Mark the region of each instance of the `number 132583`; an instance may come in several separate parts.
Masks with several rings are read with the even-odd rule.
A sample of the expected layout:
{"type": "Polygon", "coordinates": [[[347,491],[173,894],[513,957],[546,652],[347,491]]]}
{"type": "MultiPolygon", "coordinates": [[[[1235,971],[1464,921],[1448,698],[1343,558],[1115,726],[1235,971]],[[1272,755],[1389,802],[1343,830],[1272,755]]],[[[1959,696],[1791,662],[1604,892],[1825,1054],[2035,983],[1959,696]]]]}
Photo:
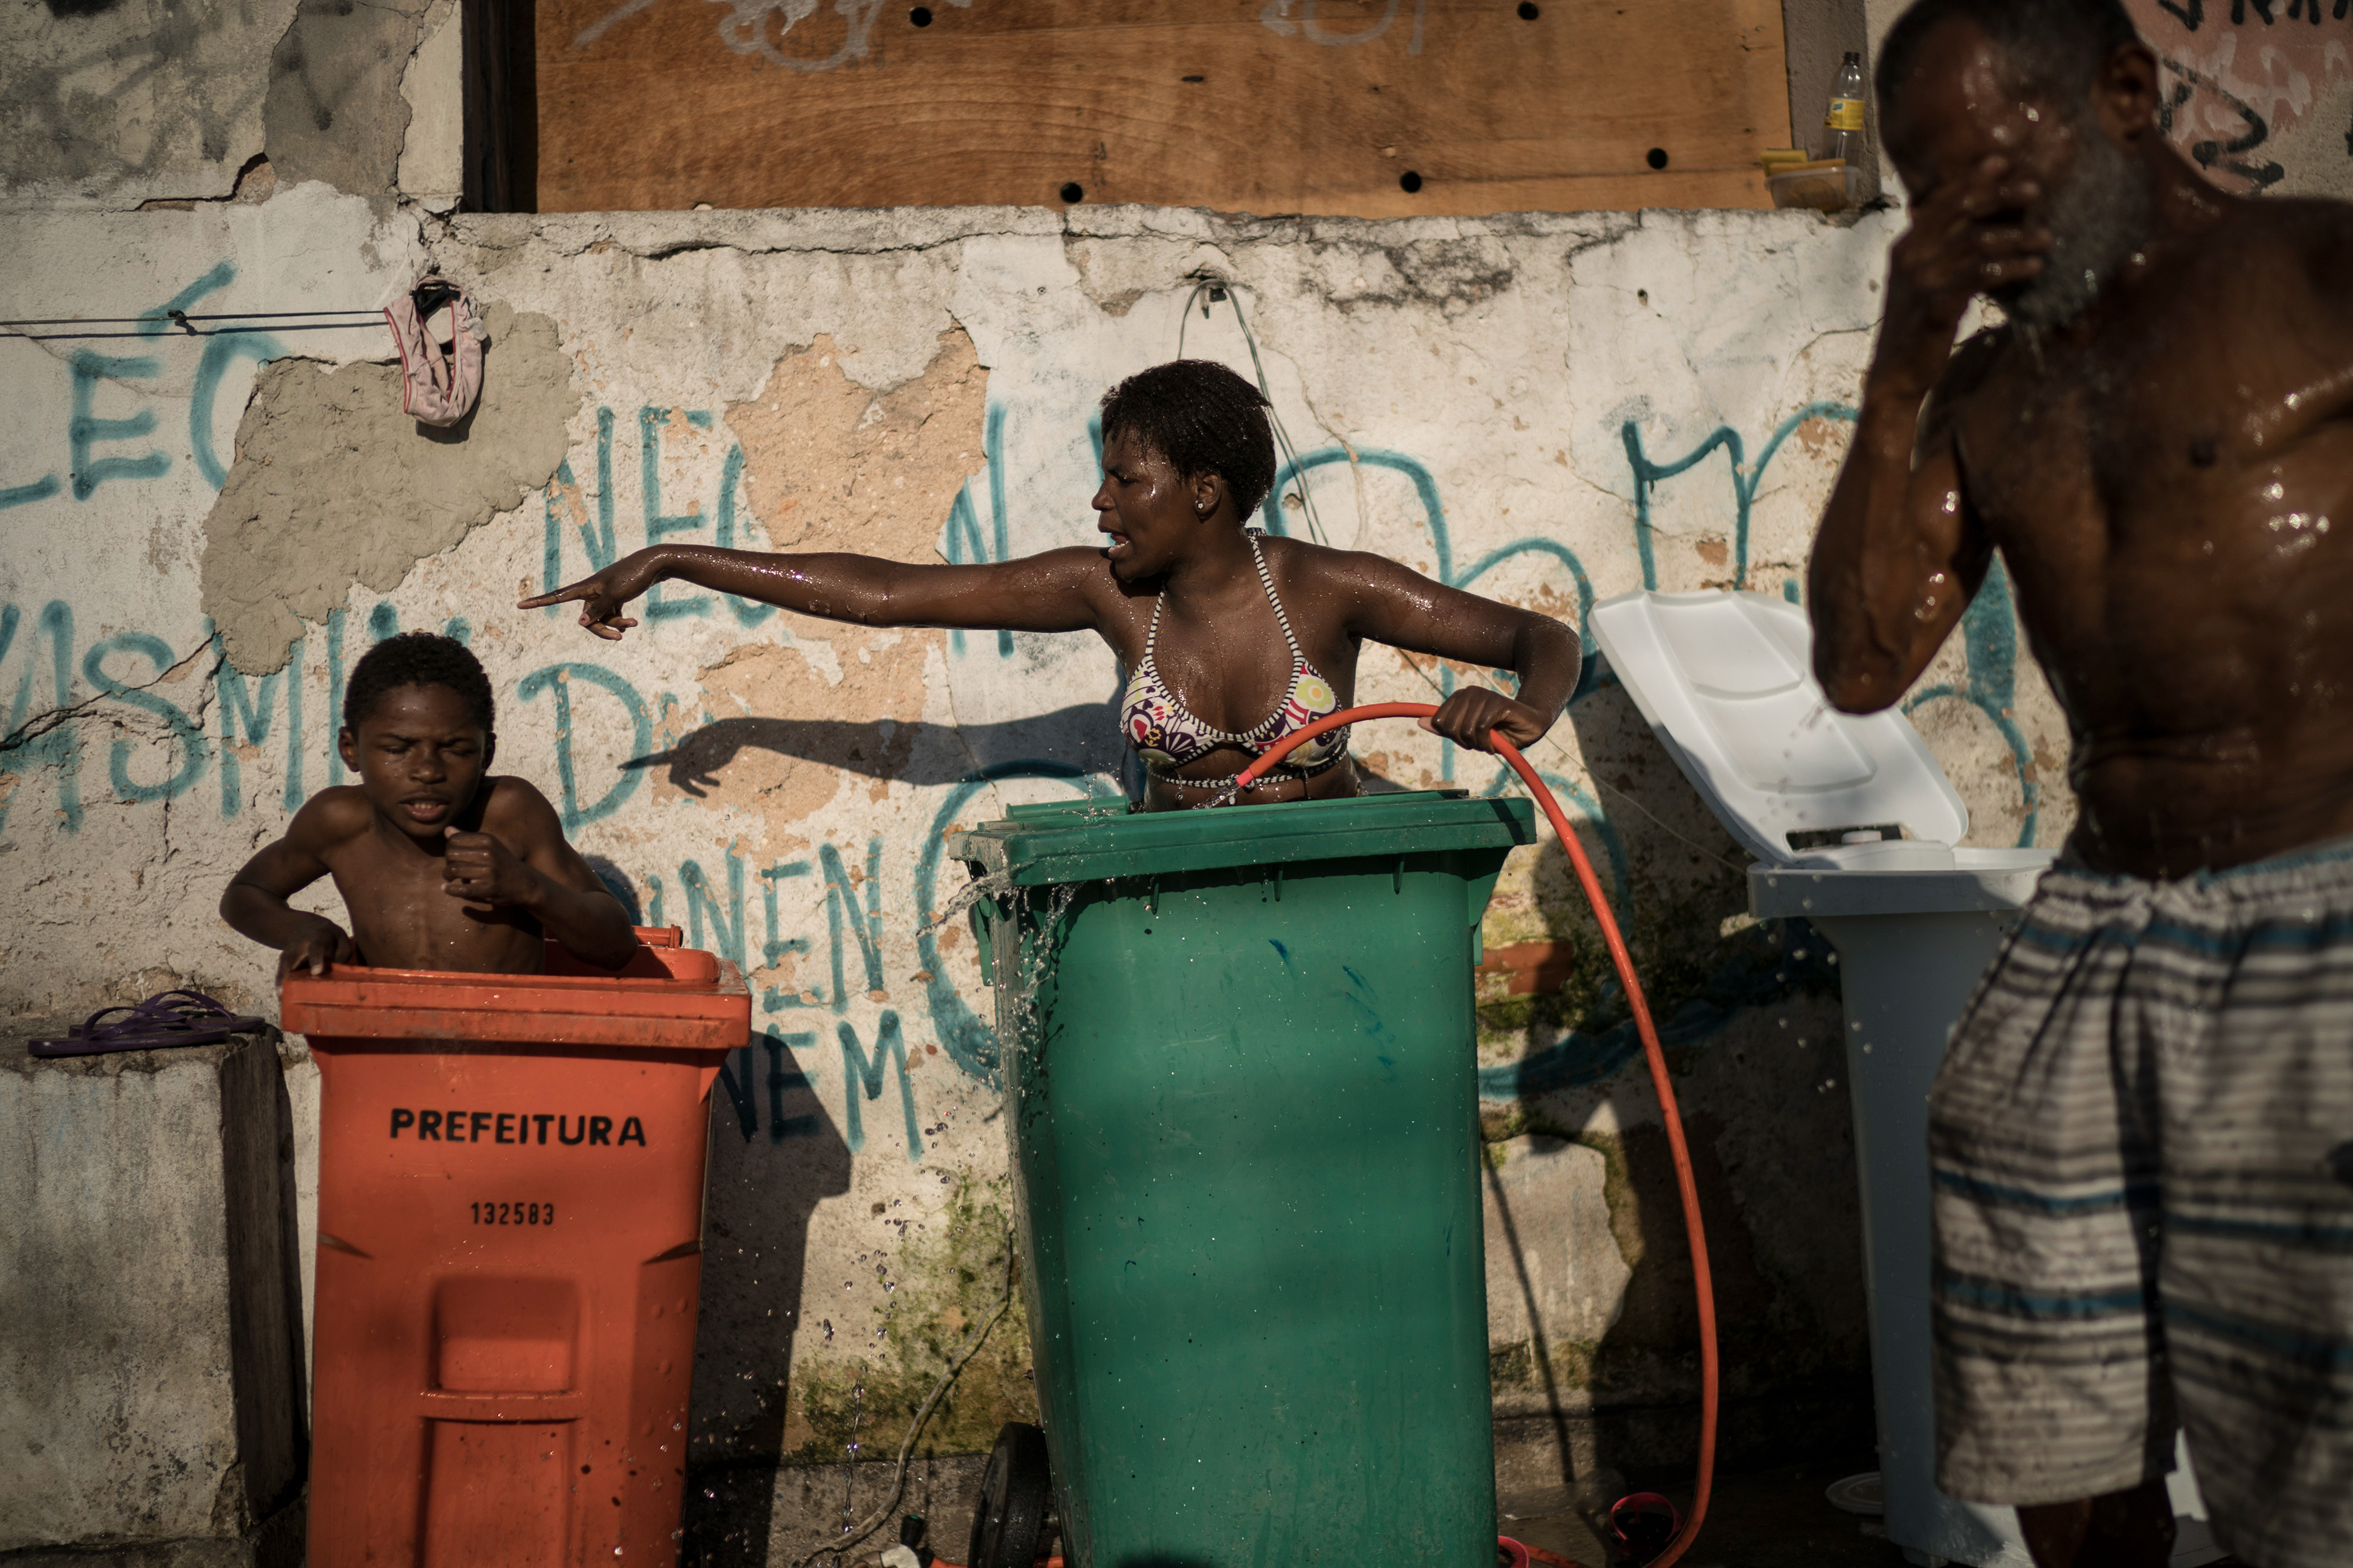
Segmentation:
{"type": "Polygon", "coordinates": [[[470,1205],[473,1224],[483,1226],[553,1226],[555,1218],[555,1206],[552,1203],[479,1202],[470,1205]]]}

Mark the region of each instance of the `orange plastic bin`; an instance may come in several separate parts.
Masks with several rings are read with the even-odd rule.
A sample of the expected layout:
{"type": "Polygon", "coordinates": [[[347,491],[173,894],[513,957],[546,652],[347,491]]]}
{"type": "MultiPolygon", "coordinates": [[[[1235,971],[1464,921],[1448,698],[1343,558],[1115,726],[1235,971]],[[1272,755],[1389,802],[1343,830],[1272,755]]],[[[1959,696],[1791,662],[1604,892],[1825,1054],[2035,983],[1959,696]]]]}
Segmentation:
{"type": "Polygon", "coordinates": [[[735,967],[679,942],[676,929],[638,931],[646,944],[618,974],[588,969],[551,942],[545,975],[512,976],[338,966],[282,983],[283,1026],[306,1037],[322,1074],[309,1535],[311,1566],[674,1564],[678,1554],[706,1163],[708,1093],[725,1053],[749,1039],[750,995],[735,967]]]}

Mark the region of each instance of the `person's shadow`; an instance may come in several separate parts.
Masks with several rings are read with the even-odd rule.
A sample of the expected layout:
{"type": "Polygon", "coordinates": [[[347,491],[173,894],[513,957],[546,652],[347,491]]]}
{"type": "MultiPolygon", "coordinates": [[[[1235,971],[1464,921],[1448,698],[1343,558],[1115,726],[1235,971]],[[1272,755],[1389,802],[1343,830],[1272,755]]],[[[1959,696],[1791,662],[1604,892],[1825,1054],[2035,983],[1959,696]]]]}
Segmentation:
{"type": "MultiPolygon", "coordinates": [[[[1725,1377],[1718,1457],[1725,1469],[1869,1452],[1873,1426],[1851,1111],[1823,1081],[1843,1079],[1837,974],[1827,942],[1803,921],[1748,921],[1745,852],[1683,777],[1620,684],[1609,679],[1564,716],[1611,829],[1580,823],[1579,840],[1612,900],[1623,865],[1635,902],[1618,910],[1678,1080],[1712,1268],[1725,1377]]],[[[1664,1129],[1643,1117],[1598,1138],[1556,1120],[1555,1094],[1621,1083],[1638,1100],[1651,1095],[1622,987],[1606,972],[1595,994],[1534,1010],[1513,1110],[1528,1133],[1514,1142],[1510,1170],[1486,1170],[1492,1269],[1501,1318],[1522,1321],[1529,1342],[1509,1346],[1514,1414],[1497,1422],[1514,1489],[1587,1500],[1595,1485],[1673,1481],[1697,1445],[1697,1319],[1682,1199],[1664,1129]],[[1562,1280],[1567,1259],[1603,1259],[1613,1247],[1628,1267],[1607,1322],[1585,1321],[1562,1280]]],[[[1605,962],[1559,848],[1547,842],[1535,870],[1558,966],[1537,971],[1538,991],[1548,993],[1605,962]]]]}
{"type": "Polygon", "coordinates": [[[666,769],[671,785],[699,798],[718,786],[721,773],[744,752],[757,750],[920,786],[956,784],[1005,763],[1042,760],[1063,763],[1084,773],[1123,777],[1127,752],[1121,742],[1114,700],[1075,704],[1033,717],[992,723],[938,726],[920,722],[882,726],[871,721],[746,717],[718,720],[686,733],[668,749],[621,763],[624,771],[666,769]]]}
{"type": "Polygon", "coordinates": [[[711,1097],[711,1144],[691,1408],[682,1562],[766,1568],[778,1471],[791,1401],[790,1371],[804,1285],[809,1223],[818,1203],[850,1190],[850,1154],[788,1047],[775,1034],[762,1033],[729,1056],[711,1097]]]}

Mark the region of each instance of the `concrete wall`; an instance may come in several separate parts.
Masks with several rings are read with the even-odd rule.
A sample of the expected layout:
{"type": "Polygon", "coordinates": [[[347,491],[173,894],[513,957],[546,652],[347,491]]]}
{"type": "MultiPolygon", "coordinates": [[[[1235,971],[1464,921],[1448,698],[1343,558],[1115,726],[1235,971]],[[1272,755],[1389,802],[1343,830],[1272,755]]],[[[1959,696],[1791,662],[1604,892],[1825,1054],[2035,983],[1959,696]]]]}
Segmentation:
{"type": "MultiPolygon", "coordinates": [[[[19,1037],[0,1041],[0,1554],[69,1543],[102,1550],[153,1542],[165,1563],[269,1564],[301,1561],[299,1490],[305,1465],[291,1120],[274,1038],[250,1037],[221,1045],[165,1052],[44,1060],[28,1057],[19,1037]]],[[[62,1034],[67,1018],[19,1024],[26,1034],[62,1034]]]]}
{"type": "MultiPolygon", "coordinates": [[[[481,412],[455,437],[400,419],[387,334],[279,322],[235,336],[0,342],[11,411],[0,446],[0,1007],[6,1016],[79,1010],[185,981],[266,1009],[271,962],[213,915],[225,879],[339,770],[332,747],[340,683],[361,651],[394,627],[448,627],[470,639],[500,692],[501,766],[536,780],[645,921],[678,923],[754,973],[761,1036],[721,1079],[693,1451],[738,1555],[781,1552],[826,1488],[770,1470],[888,1449],[963,1326],[992,1306],[1005,1219],[1005,1155],[970,937],[920,930],[963,878],[939,862],[941,833],[1014,803],[1120,790],[1113,660],[1087,638],[857,631],[670,588],[618,647],[513,600],[658,536],[969,562],[1092,539],[1093,400],[1115,378],[1185,350],[1250,367],[1231,309],[1180,316],[1197,271],[1229,279],[1256,331],[1280,415],[1313,468],[1273,503],[1281,527],[1364,548],[1576,622],[1594,599],[1647,585],[1797,594],[1813,522],[1841,455],[1898,214],[1652,214],[1399,222],[1229,220],[1191,211],[1103,207],[529,216],[457,215],[453,7],[303,5],[219,10],[177,54],[136,5],[12,12],[0,168],[0,319],[375,307],[430,263],[471,289],[492,334],[481,412]],[[119,125],[76,106],[135,78],[166,107],[119,125]]],[[[1584,692],[1537,758],[1580,814],[1670,1029],[1716,1253],[1734,1456],[1867,1442],[1866,1358],[1834,969],[1807,930],[1748,922],[1738,854],[1611,682],[1584,692]]],[[[1500,973],[1482,1007],[1496,1406],[1514,1485],[1655,1468],[1688,1453],[1694,1394],[1687,1267],[1661,1130],[1556,846],[1507,871],[1485,937],[1570,956],[1556,994],[1513,997],[1500,973]]],[[[1913,700],[1912,714],[1968,803],[1979,844],[2057,843],[2071,824],[2063,729],[1996,579],[1913,700]]],[[[972,1452],[1029,1400],[1018,1321],[999,1331],[934,1428],[940,1452],[972,1452]]],[[[1401,784],[1501,788],[1497,769],[1408,728],[1374,726],[1357,742],[1371,770],[1401,784]]],[[[1416,699],[1457,675],[1368,650],[1360,699],[1416,699]]]]}

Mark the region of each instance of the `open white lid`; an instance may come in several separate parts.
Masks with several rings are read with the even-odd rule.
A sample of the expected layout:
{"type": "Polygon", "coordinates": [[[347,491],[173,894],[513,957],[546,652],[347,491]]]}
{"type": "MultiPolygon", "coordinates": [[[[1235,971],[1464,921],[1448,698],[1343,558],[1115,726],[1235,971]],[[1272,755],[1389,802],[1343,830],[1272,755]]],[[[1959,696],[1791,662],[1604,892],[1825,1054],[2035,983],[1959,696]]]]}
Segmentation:
{"type": "Polygon", "coordinates": [[[1894,710],[1859,717],[1832,710],[1810,671],[1810,623],[1801,607],[1756,593],[1638,593],[1596,605],[1588,625],[1611,668],[1678,766],[1737,839],[1769,865],[1841,865],[1852,855],[1900,856],[1897,847],[1839,849],[1842,838],[1870,831],[1948,847],[1966,837],[1969,821],[1964,804],[1909,721],[1894,710]]]}

